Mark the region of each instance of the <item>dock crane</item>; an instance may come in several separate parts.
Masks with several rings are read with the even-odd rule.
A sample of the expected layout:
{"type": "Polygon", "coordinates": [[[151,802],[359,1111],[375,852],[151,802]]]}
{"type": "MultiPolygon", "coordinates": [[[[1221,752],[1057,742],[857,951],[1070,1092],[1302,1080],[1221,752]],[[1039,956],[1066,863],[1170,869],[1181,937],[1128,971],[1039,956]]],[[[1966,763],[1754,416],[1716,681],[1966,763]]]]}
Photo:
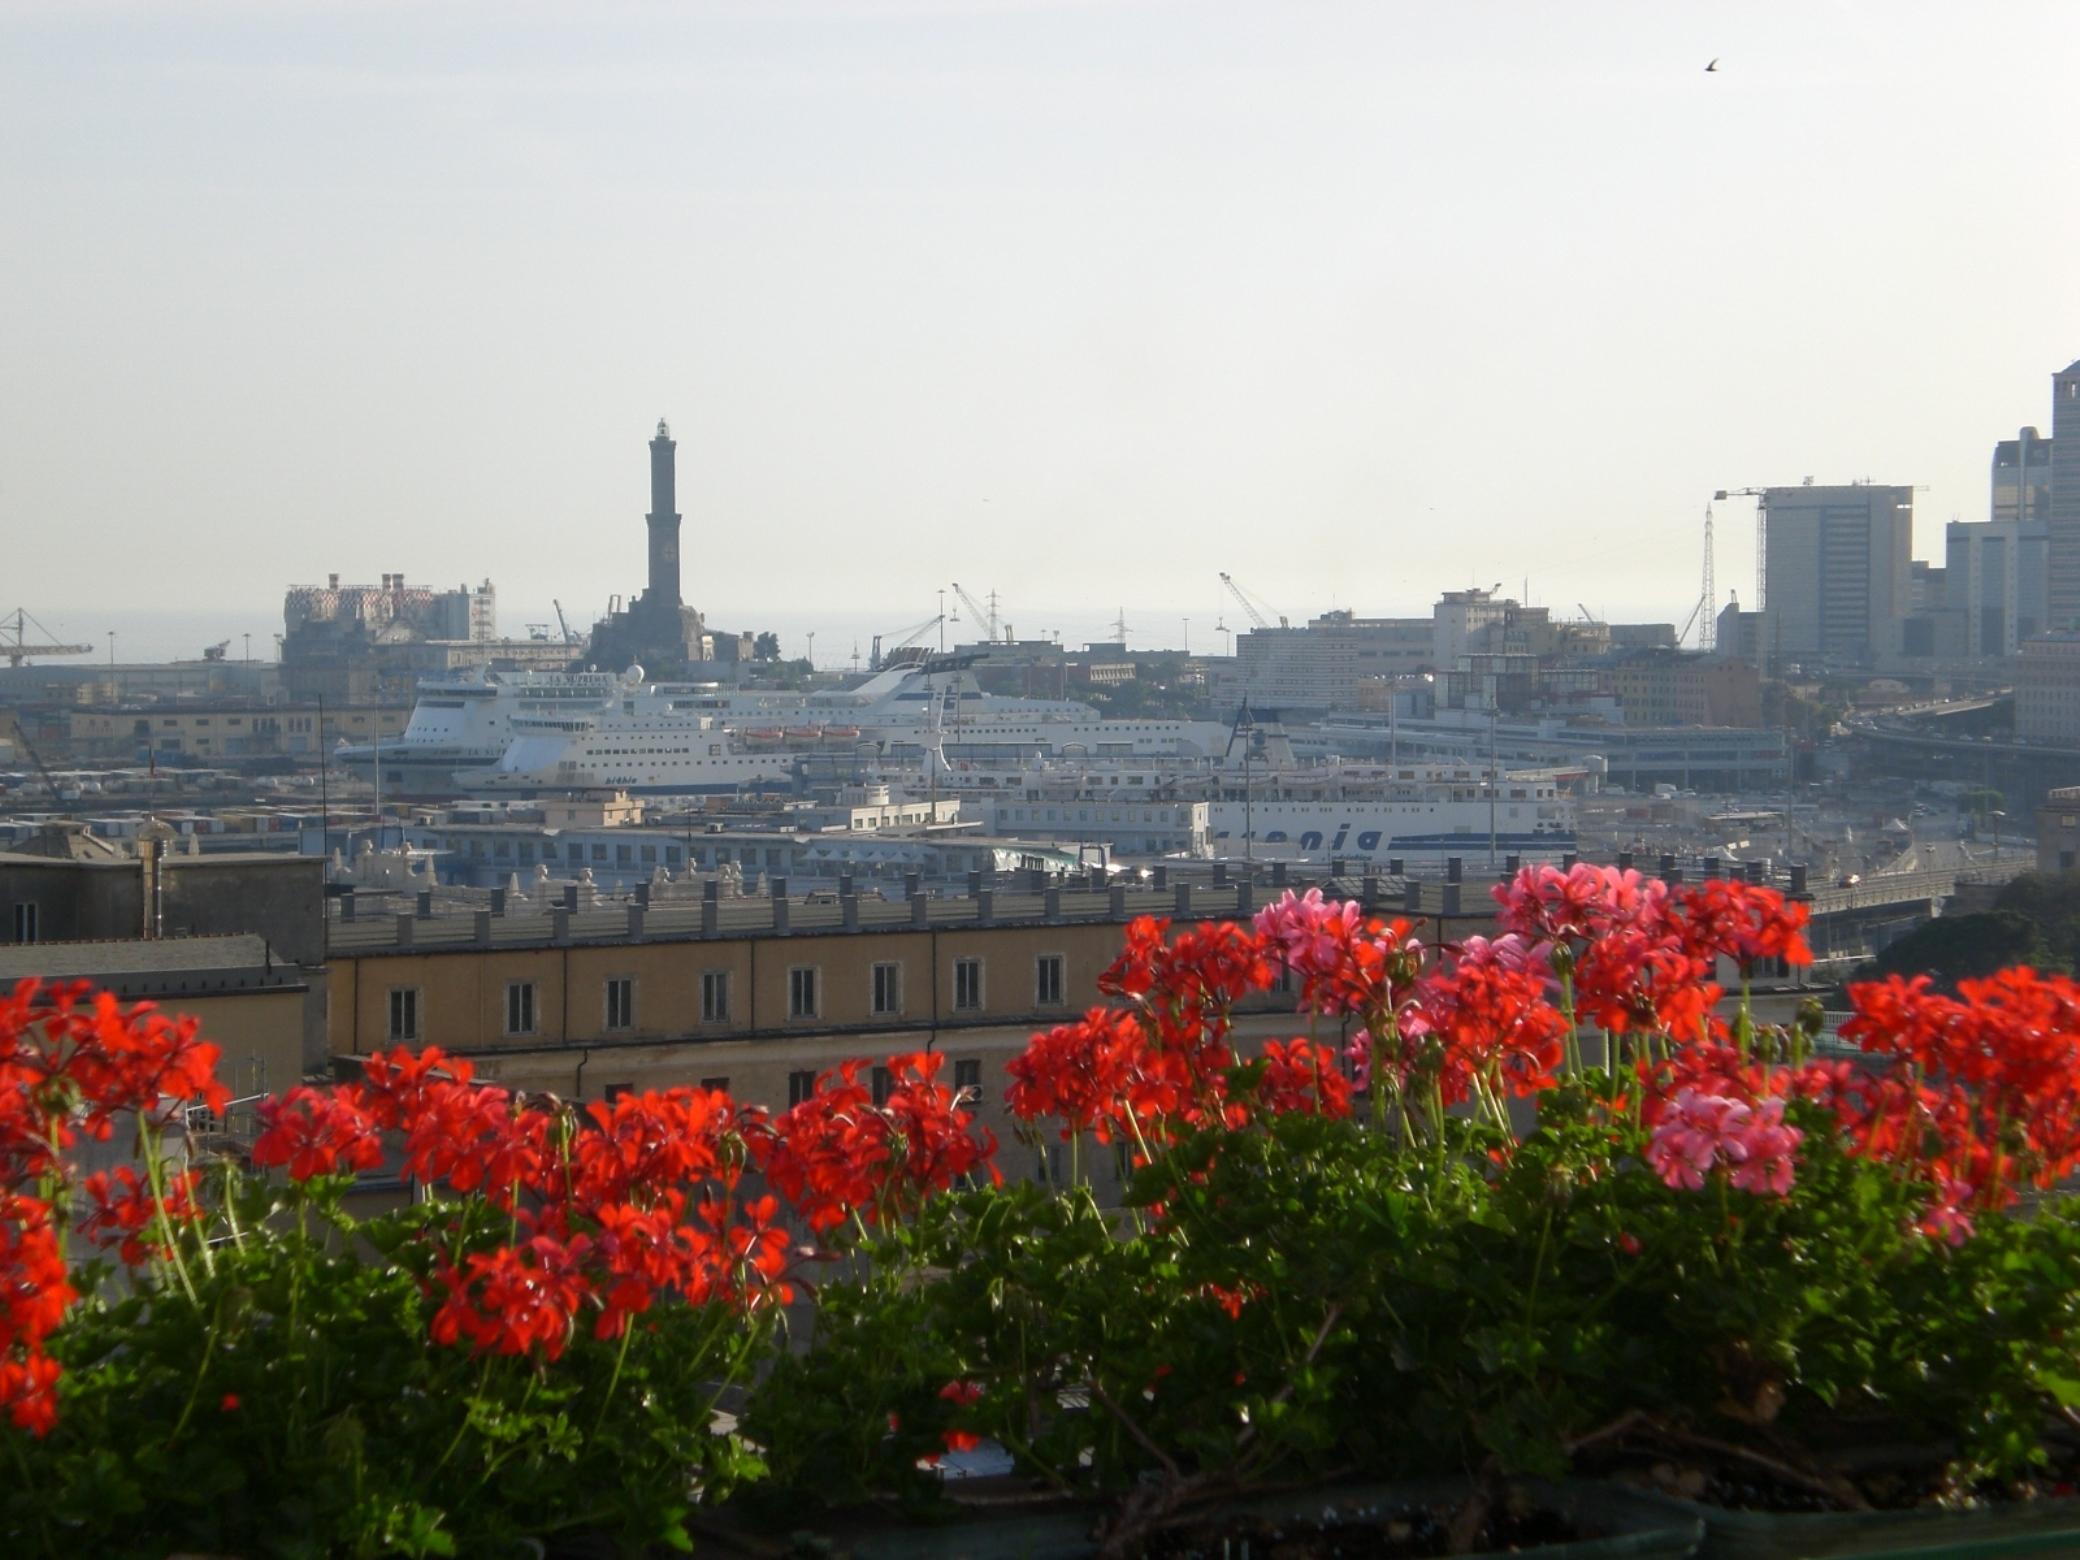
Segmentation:
{"type": "Polygon", "coordinates": [[[1269,617],[1275,614],[1280,628],[1290,627],[1288,618],[1283,614],[1269,613],[1225,571],[1219,571],[1219,577],[1223,585],[1235,598],[1255,625],[1261,629],[1268,629],[1271,625],[1269,617]]]}
{"type": "Polygon", "coordinates": [[[991,590],[988,609],[956,582],[950,586],[960,602],[967,607],[974,622],[985,627],[985,642],[996,643],[999,636],[999,623],[996,608],[996,593],[991,590]]]}
{"type": "Polygon", "coordinates": [[[569,627],[559,600],[552,599],[552,605],[555,610],[559,627],[563,637],[563,641],[566,646],[574,646],[577,642],[576,637],[569,627]]]}
{"type": "Polygon", "coordinates": [[[64,801],[54,780],[30,739],[18,720],[11,721],[13,736],[30,758],[49,793],[54,806],[62,810],[64,806],[64,801]]]}
{"type": "Polygon", "coordinates": [[[0,654],[5,656],[10,666],[19,668],[30,656],[72,656],[92,654],[96,647],[92,645],[57,643],[50,631],[19,606],[14,612],[0,618],[0,654]],[[43,637],[41,642],[31,642],[30,628],[43,637]]]}
{"type": "MultiPolygon", "coordinates": [[[[889,648],[890,653],[908,648],[941,623],[946,620],[946,613],[937,613],[911,628],[904,630],[889,648]]],[[[884,660],[883,635],[877,633],[873,636],[869,662],[869,671],[878,671],[882,669],[884,660]]]]}

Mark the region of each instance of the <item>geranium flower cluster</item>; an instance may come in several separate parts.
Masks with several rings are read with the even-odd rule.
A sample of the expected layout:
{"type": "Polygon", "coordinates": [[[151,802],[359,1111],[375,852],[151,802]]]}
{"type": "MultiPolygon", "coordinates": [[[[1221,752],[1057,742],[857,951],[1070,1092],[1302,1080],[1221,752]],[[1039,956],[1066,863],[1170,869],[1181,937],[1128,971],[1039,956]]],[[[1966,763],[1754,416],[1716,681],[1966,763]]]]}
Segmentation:
{"type": "Polygon", "coordinates": [[[888,1059],[893,1088],[878,1106],[857,1080],[864,1064],[853,1062],[822,1078],[810,1097],[781,1115],[736,1103],[725,1091],[686,1087],[628,1093],[578,1111],[558,1100],[531,1100],[474,1079],[467,1060],[401,1050],[369,1059],[362,1083],[296,1091],[265,1109],[254,1164],[284,1167],[293,1181],[374,1167],[382,1159],[382,1133],[400,1135],[402,1171],[428,1186],[482,1199],[511,1218],[515,1238],[487,1249],[436,1252],[432,1336],[440,1344],[466,1343],[479,1353],[559,1355],[585,1319],[599,1338],[619,1338],[631,1319],[668,1297],[685,1304],[755,1306],[793,1297],[787,1274],[800,1250],[783,1220],[782,1199],[816,1232],[828,1231],[855,1214],[877,1221],[913,1210],[923,1198],[991,1165],[995,1142],[936,1078],[943,1058],[922,1053],[888,1059]],[[752,1176],[762,1176],[773,1190],[754,1194],[752,1176]]]}
{"type": "MultiPolygon", "coordinates": [[[[468,1060],[402,1049],[366,1059],[361,1079],[328,1087],[300,1086],[262,1104],[251,1164],[281,1173],[296,1195],[329,1195],[354,1174],[388,1165],[452,1201],[450,1217],[427,1220],[418,1236],[432,1343],[555,1361],[585,1324],[600,1338],[624,1337],[632,1319],[662,1303],[756,1307],[790,1298],[789,1270],[812,1253],[788,1227],[789,1215],[822,1233],[855,1215],[874,1222],[904,1216],[935,1192],[992,1167],[993,1139],[973,1125],[966,1102],[937,1080],[942,1058],[920,1054],[888,1059],[892,1087],[878,1104],[858,1083],[859,1063],[822,1078],[810,1098],[781,1114],[740,1105],[723,1092],[688,1087],[633,1093],[582,1109],[477,1081],[468,1060]],[[480,1199],[502,1217],[469,1218],[468,1199],[480,1199]]],[[[39,1435],[55,1424],[61,1372],[46,1346],[77,1296],[64,1254],[67,1222],[132,1268],[179,1273],[182,1244],[206,1237],[214,1215],[200,1170],[169,1164],[159,1139],[176,1112],[193,1104],[221,1110],[228,1097],[213,1075],[217,1049],[197,1037],[195,1026],[70,985],[43,992],[27,982],[0,1003],[0,1412],[39,1435]],[[108,1139],[123,1116],[134,1118],[140,1162],[79,1178],[68,1152],[83,1135],[108,1139]]]]}
{"type": "Polygon", "coordinates": [[[2048,1188],[2080,1170],[2080,986],[2070,979],[2013,968],[1985,979],[1960,981],[1955,999],[1936,992],[1926,976],[1851,986],[1848,993],[1853,1015],[1841,1025],[1842,1037],[1892,1064],[1878,1075],[1846,1078],[1833,1097],[1837,1111],[1859,1153],[1916,1166],[1939,1187],[1924,1227],[1945,1236],[1969,1224],[1968,1208],[1995,1210],[2012,1204],[2025,1186],[2048,1188]]]}
{"type": "MultiPolygon", "coordinates": [[[[140,1135],[149,1138],[189,1104],[221,1109],[229,1094],[214,1078],[217,1048],[200,1039],[193,1020],[170,1020],[146,1005],[125,1009],[111,996],[76,982],[44,989],[27,980],[0,998],[0,1413],[22,1428],[43,1434],[56,1420],[59,1367],[47,1352],[47,1343],[75,1298],[64,1255],[63,1225],[68,1213],[68,1155],[83,1137],[106,1141],[124,1116],[134,1118],[140,1135]]],[[[177,1230],[199,1216],[184,1178],[149,1196],[131,1172],[90,1180],[86,1190],[95,1203],[84,1232],[120,1244],[125,1257],[145,1258],[171,1243],[177,1230]]]]}
{"type": "Polygon", "coordinates": [[[1807,908],[1765,886],[1724,879],[1676,887],[1627,869],[1531,866],[1497,889],[1499,935],[1425,947],[1407,923],[1368,918],[1357,904],[1287,893],[1249,925],[1203,925],[1174,938],[1166,921],[1138,920],[1102,988],[1120,1001],[1037,1036],[1012,1064],[1008,1103],[1022,1121],[1148,1150],[1184,1131],[1298,1109],[1348,1114],[1351,1076],[1374,1087],[1375,1112],[1398,1109],[1409,1132],[1436,1137],[1436,1112],[1467,1105],[1509,1134],[1508,1099],[1541,1095],[1584,1066],[1583,1036],[1601,1032],[1608,1066],[1628,1079],[1616,1105],[1641,1132],[1640,1158],[1672,1187],[1693,1190],[1717,1175],[1752,1196],[1784,1195],[1794,1184],[1803,1131],[1786,1114],[1799,1101],[1831,1111],[1850,1151],[1900,1164],[1929,1188],[1924,1232],[1949,1241],[1967,1237],[1974,1209],[2005,1207],[2023,1185],[2048,1186],[2080,1168],[2080,985],[2019,970],[1965,986],[1956,1000],[1909,980],[1850,988],[1855,1016],[1842,1030],[1871,1060],[1810,1060],[1788,1035],[1723,1020],[1718,970],[1730,963],[1745,979],[1767,963],[1808,964],[1807,908]],[[1312,1039],[1263,1046],[1254,1095],[1234,1088],[1246,1056],[1232,1038],[1234,1003],[1275,986],[1282,971],[1295,978],[1301,1012],[1337,1022],[1350,1037],[1342,1068],[1312,1039]]]}
{"type": "Polygon", "coordinates": [[[1783,1122],[1784,1100],[1772,1099],[1755,1102],[1683,1088],[1670,1099],[1646,1151],[1647,1162],[1672,1187],[1699,1189],[1714,1168],[1724,1168],[1733,1187],[1755,1193],[1781,1194],[1790,1190],[1794,1177],[1793,1156],[1804,1134],[1783,1122]]]}
{"type": "MultiPolygon", "coordinates": [[[[1098,980],[1101,992],[1124,1000],[1123,1008],[1092,1008],[1081,1019],[1034,1036],[1023,1053],[1008,1063],[1007,1106],[1023,1123],[1053,1117],[1064,1141],[1088,1132],[1100,1143],[1129,1143],[1138,1157],[1183,1132],[1210,1125],[1241,1126],[1255,1110],[1348,1114],[1351,1092],[1332,1047],[1297,1039],[1269,1047],[1253,1093],[1237,1094],[1232,1081],[1243,1058],[1231,1042],[1234,1004],[1275,985],[1282,956],[1277,938],[1235,923],[1204,924],[1171,938],[1168,920],[1144,917],[1129,924],[1124,953],[1098,980]]],[[[1338,945],[1349,949],[1368,935],[1362,931],[1338,945]]]]}

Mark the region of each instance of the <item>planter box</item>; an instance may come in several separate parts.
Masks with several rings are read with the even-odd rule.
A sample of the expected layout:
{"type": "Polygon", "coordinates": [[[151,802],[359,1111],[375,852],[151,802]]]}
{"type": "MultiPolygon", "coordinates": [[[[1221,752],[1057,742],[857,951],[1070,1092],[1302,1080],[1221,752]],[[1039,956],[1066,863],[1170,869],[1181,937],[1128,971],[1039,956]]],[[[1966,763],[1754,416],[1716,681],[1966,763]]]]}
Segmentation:
{"type": "MultiPolygon", "coordinates": [[[[1097,1552],[1089,1532],[1102,1513],[1089,1507],[1073,1510],[1035,1510],[982,1514],[934,1527],[920,1526],[837,1539],[836,1550],[857,1560],[1086,1560],[1097,1552]]],[[[1506,1560],[1506,1553],[1541,1560],[1682,1560],[1695,1552],[1703,1531],[1701,1520],[1616,1485],[1575,1480],[1554,1486],[1539,1481],[1515,1481],[1539,1497],[1541,1505],[1602,1531],[1603,1536],[1529,1549],[1478,1552],[1461,1560],[1506,1560]]],[[[1415,1481],[1387,1484],[1330,1487],[1208,1507],[1195,1520],[1224,1515],[1318,1519],[1327,1507],[1350,1513],[1353,1509],[1463,1498],[1469,1487],[1462,1481],[1415,1481]]]]}
{"type": "Polygon", "coordinates": [[[1694,1517],[1705,1525],[1699,1560],[1882,1560],[2069,1560],[2080,1553],[2080,1500],[2063,1499],[1995,1505],[1961,1512],[1930,1508],[1866,1512],[1784,1513],[1717,1507],[1656,1491],[1639,1491],[1640,1498],[1657,1503],[1674,1515],[1694,1517]]]}

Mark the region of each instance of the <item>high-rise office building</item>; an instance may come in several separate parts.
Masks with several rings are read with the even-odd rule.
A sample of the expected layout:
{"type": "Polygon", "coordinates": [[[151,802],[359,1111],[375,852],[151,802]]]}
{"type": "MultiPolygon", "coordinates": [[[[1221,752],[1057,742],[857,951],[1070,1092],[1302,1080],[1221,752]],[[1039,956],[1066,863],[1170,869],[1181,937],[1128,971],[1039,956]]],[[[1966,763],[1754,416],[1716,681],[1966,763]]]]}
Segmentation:
{"type": "Polygon", "coordinates": [[[1997,519],[1981,523],[1950,522],[1946,528],[1945,606],[1962,614],[1962,654],[1973,657],[2012,656],[2021,642],[2045,631],[2048,625],[2047,559],[2049,530],[2044,520],[1997,519]]]}
{"type": "Polygon", "coordinates": [[[2035,427],[2022,427],[2016,438],[1997,442],[1991,468],[1990,518],[1996,522],[2008,520],[2049,521],[2053,441],[2041,435],[2035,427]]]}
{"type": "Polygon", "coordinates": [[[2050,541],[2049,573],[2050,621],[2054,628],[2080,627],[2080,361],[2054,375],[2048,518],[2050,541]]]}
{"type": "Polygon", "coordinates": [[[1770,663],[1813,662],[1843,666],[1867,666],[1902,651],[1902,626],[1911,608],[1912,488],[1856,484],[1769,488],[1763,498],[1766,517],[1764,649],[1770,663]]]}

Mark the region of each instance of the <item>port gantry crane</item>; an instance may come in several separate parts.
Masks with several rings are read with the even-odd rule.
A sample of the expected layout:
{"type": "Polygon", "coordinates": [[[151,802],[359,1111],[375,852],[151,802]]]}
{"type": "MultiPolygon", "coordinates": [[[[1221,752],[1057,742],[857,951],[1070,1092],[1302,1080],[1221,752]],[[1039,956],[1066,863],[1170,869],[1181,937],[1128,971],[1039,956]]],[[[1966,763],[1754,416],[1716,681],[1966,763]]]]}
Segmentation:
{"type": "MultiPolygon", "coordinates": [[[[946,613],[937,613],[911,628],[900,632],[900,636],[889,648],[889,654],[908,648],[941,623],[946,620],[946,613]]],[[[869,664],[869,671],[880,671],[884,660],[883,635],[877,634],[873,636],[869,664]]]]}
{"type": "Polygon", "coordinates": [[[19,606],[14,612],[0,618],[0,654],[5,656],[10,666],[19,668],[30,656],[72,656],[92,654],[96,647],[92,645],[58,643],[48,629],[19,606]],[[30,632],[32,628],[43,637],[41,642],[32,642],[30,632]]]}
{"type": "Polygon", "coordinates": [[[1247,593],[1227,571],[1219,571],[1219,577],[1223,585],[1234,597],[1257,627],[1261,629],[1268,629],[1271,625],[1269,618],[1275,614],[1280,628],[1290,627],[1287,615],[1275,613],[1275,609],[1269,612],[1247,593]]]}

